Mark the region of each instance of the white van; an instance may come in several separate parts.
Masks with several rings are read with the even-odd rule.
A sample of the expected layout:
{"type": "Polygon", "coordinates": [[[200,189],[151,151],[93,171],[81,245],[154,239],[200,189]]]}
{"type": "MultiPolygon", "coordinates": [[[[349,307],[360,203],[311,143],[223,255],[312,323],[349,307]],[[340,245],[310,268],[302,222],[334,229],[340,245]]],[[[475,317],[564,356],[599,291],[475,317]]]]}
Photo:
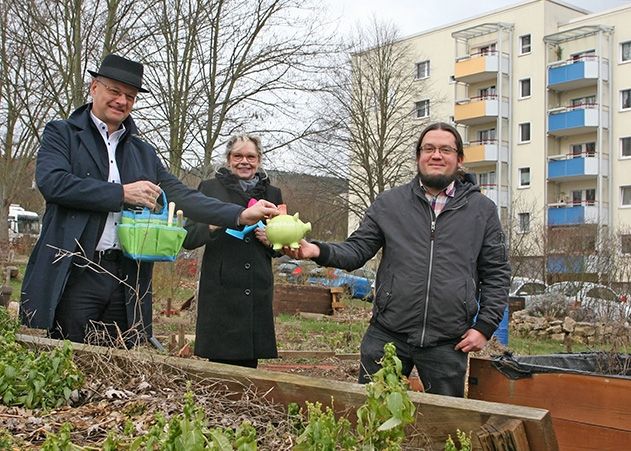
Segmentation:
{"type": "Polygon", "coordinates": [[[17,204],[11,204],[9,208],[8,222],[9,224],[9,239],[13,241],[22,237],[27,236],[37,238],[40,232],[40,219],[38,214],[34,212],[25,210],[24,208],[17,204]]]}

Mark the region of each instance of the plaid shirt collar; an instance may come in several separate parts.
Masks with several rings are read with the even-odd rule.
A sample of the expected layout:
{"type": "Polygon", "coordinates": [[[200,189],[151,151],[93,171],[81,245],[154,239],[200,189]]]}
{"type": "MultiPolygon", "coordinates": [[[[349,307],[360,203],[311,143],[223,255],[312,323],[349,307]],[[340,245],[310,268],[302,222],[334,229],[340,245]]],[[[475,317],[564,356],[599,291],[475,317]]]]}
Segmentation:
{"type": "MultiPolygon", "coordinates": [[[[455,180],[454,180],[444,189],[439,193],[435,196],[445,195],[452,198],[455,196],[456,187],[455,186],[455,180]]],[[[425,192],[426,196],[435,197],[431,194],[430,194],[419,179],[419,183],[424,192],[425,192]]]]}
{"type": "Polygon", "coordinates": [[[438,216],[442,211],[449,199],[454,197],[456,189],[455,188],[455,181],[453,181],[444,189],[440,191],[437,195],[433,195],[429,193],[423,185],[421,181],[419,180],[420,185],[424,192],[426,197],[429,202],[436,216],[438,216]]]}

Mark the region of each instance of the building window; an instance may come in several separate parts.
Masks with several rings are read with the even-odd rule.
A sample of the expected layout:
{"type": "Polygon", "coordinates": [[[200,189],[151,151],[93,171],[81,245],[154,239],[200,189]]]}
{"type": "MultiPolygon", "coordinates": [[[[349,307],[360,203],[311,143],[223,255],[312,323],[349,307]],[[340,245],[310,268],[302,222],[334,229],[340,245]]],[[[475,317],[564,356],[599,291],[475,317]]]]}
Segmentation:
{"type": "Polygon", "coordinates": [[[621,249],[622,253],[627,254],[631,254],[631,235],[626,234],[628,235],[621,235],[621,249]]]}
{"type": "Polygon", "coordinates": [[[621,90],[621,109],[623,110],[630,109],[631,107],[631,89],[621,90]]]}
{"type": "Polygon", "coordinates": [[[631,186],[621,186],[621,206],[626,207],[631,207],[631,186]]]}
{"type": "Polygon", "coordinates": [[[526,35],[520,36],[520,54],[526,54],[531,52],[531,36],[532,35],[528,34],[526,35]]]}
{"type": "Polygon", "coordinates": [[[588,96],[577,98],[571,99],[571,103],[572,107],[576,107],[587,106],[587,107],[596,105],[596,97],[597,96],[593,95],[592,96],[588,96]]]}
{"type": "Polygon", "coordinates": [[[518,214],[519,226],[519,233],[528,233],[530,230],[530,213],[520,213],[518,214]]]}
{"type": "Polygon", "coordinates": [[[430,73],[430,62],[431,61],[428,60],[417,63],[416,64],[416,79],[421,79],[429,77],[430,73]]]}
{"type": "Polygon", "coordinates": [[[585,200],[588,206],[589,205],[595,205],[596,190],[594,189],[586,189],[585,192],[585,200]]]}
{"type": "Polygon", "coordinates": [[[478,140],[479,140],[481,144],[493,143],[496,139],[496,130],[497,129],[493,128],[492,129],[480,130],[478,133],[478,140]]]}
{"type": "Polygon", "coordinates": [[[589,143],[585,143],[585,152],[586,156],[590,157],[594,157],[596,153],[596,143],[594,142],[587,142],[589,143]]]}
{"type": "Polygon", "coordinates": [[[522,187],[529,187],[530,185],[530,168],[519,168],[519,186],[522,187]]]}
{"type": "Polygon", "coordinates": [[[620,61],[622,62],[631,61],[631,41],[620,43],[621,55],[620,61]]]}
{"type": "Polygon", "coordinates": [[[525,143],[530,141],[531,137],[531,128],[530,123],[522,123],[520,124],[519,125],[519,142],[521,143],[525,143]]]}
{"type": "Polygon", "coordinates": [[[491,44],[484,46],[479,47],[478,52],[482,56],[491,54],[495,54],[496,50],[496,43],[491,43],[491,44]]]}
{"type": "Polygon", "coordinates": [[[430,112],[430,108],[429,99],[425,99],[418,102],[415,102],[415,108],[416,118],[424,118],[429,117],[430,112]]]}
{"type": "Polygon", "coordinates": [[[530,78],[526,78],[528,79],[524,79],[520,80],[520,98],[523,98],[530,97],[531,93],[531,82],[530,78]]]}
{"type": "Polygon", "coordinates": [[[595,59],[596,55],[595,49],[588,49],[590,50],[586,50],[574,53],[570,55],[570,59],[574,62],[595,59]]]}
{"type": "Polygon", "coordinates": [[[624,137],[620,139],[621,147],[621,157],[625,158],[627,157],[631,157],[631,137],[624,137]]]}
{"type": "Polygon", "coordinates": [[[496,98],[496,86],[493,85],[485,88],[481,88],[479,91],[479,97],[482,99],[496,98]]]}
{"type": "Polygon", "coordinates": [[[571,146],[571,154],[573,158],[578,158],[582,155],[583,149],[583,148],[582,144],[574,144],[572,145],[571,146]]]}
{"type": "Polygon", "coordinates": [[[596,152],[596,142],[587,142],[589,143],[575,144],[571,145],[570,147],[572,158],[594,157],[596,152]]]}
{"type": "Polygon", "coordinates": [[[496,172],[492,171],[491,172],[487,172],[478,174],[479,182],[479,186],[482,188],[494,188],[496,185],[496,180],[495,173],[496,172]]]}
{"type": "Polygon", "coordinates": [[[581,205],[582,203],[583,196],[583,192],[580,190],[573,190],[572,193],[572,204],[575,205],[581,205]]]}

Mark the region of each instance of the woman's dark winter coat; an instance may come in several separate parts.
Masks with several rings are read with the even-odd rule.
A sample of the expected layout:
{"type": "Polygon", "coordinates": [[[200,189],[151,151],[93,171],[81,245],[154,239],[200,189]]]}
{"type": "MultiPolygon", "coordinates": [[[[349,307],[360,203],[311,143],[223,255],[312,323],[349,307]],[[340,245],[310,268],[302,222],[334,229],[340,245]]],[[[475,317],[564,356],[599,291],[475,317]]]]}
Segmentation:
{"type": "MultiPolygon", "coordinates": [[[[186,226],[188,233],[184,243],[184,248],[191,249],[205,245],[199,288],[195,346],[195,354],[209,359],[246,360],[277,357],[272,303],[273,299],[273,278],[271,259],[275,254],[271,249],[260,242],[252,231],[241,240],[226,233],[225,227],[210,232],[207,224],[194,223],[189,221],[186,226]]],[[[278,205],[282,203],[281,193],[279,189],[270,185],[266,175],[259,173],[260,181],[254,188],[244,193],[237,180],[227,169],[222,168],[214,179],[203,181],[198,188],[202,193],[220,200],[246,206],[251,198],[265,199],[278,205]]]]}

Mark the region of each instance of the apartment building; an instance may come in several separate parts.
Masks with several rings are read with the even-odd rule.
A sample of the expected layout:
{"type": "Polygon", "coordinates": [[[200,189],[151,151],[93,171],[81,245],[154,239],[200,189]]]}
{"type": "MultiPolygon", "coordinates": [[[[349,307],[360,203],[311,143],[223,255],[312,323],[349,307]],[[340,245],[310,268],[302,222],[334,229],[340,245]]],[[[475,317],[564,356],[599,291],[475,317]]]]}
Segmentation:
{"type": "Polygon", "coordinates": [[[549,0],[532,0],[523,2],[438,28],[425,31],[401,40],[413,50],[414,78],[424,81],[441,102],[419,96],[413,108],[416,118],[450,121],[458,127],[465,141],[465,166],[476,175],[483,192],[497,203],[499,216],[511,230],[512,244],[531,241],[526,254],[539,260],[547,277],[572,273],[592,273],[595,279],[603,279],[602,261],[604,236],[616,231],[618,254],[631,254],[631,26],[631,5],[593,14],[564,2],[549,0]]]}

